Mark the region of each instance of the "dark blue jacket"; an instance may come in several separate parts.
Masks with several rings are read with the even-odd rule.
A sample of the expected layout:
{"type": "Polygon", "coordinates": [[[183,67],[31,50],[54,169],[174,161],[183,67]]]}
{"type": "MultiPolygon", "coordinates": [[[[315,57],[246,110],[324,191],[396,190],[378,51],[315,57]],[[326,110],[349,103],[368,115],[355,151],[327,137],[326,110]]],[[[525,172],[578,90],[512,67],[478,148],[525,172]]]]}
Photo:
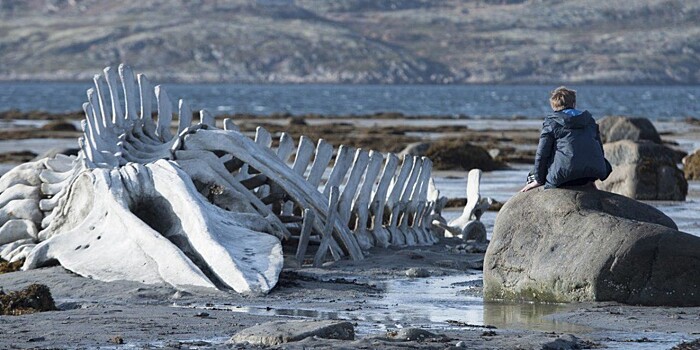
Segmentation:
{"type": "Polygon", "coordinates": [[[557,187],[567,182],[587,178],[603,180],[607,178],[612,169],[605,159],[602,144],[600,138],[598,126],[589,112],[572,109],[561,110],[545,117],[536,155],[534,173],[536,181],[548,188],[557,187]]]}

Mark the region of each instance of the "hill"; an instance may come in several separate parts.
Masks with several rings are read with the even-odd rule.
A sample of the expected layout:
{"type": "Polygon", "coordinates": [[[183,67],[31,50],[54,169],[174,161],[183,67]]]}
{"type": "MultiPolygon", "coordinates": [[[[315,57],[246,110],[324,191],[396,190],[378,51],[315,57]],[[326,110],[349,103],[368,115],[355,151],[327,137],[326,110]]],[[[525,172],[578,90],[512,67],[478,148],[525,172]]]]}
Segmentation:
{"type": "Polygon", "coordinates": [[[104,66],[124,62],[160,81],[219,82],[422,83],[560,83],[695,84],[700,82],[700,0],[617,0],[474,0],[470,1],[384,0],[234,0],[228,1],[206,0],[109,1],[103,0],[0,0],[0,80],[87,80],[104,66]]]}

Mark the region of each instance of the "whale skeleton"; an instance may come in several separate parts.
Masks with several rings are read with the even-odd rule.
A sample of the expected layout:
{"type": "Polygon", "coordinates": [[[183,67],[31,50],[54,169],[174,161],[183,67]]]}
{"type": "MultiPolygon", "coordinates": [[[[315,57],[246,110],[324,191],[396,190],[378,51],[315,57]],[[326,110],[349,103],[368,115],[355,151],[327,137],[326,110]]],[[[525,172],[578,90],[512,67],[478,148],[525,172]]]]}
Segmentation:
{"type": "Polygon", "coordinates": [[[389,154],[341,146],[336,150],[322,138],[315,143],[303,135],[296,144],[286,132],[274,136],[259,126],[253,139],[243,134],[232,118],[223,120],[223,128],[218,128],[214,117],[205,110],[200,111],[197,123],[186,101],[179,100],[177,114],[163,86],[152,86],[143,74],[135,75],[129,67],[121,64],[116,70],[110,66],[94,78],[94,87],[87,91],[78,156],[59,155],[20,165],[0,178],[0,257],[11,262],[24,259],[24,270],[56,263],[80,275],[105,281],[129,280],[147,283],[167,283],[184,290],[193,286],[229,289],[248,294],[266,294],[276,283],[284,262],[283,245],[290,248],[289,262],[301,266],[308,263],[319,266],[329,259],[363,259],[363,252],[373,247],[428,245],[436,243],[443,230],[459,232],[474,221],[474,211],[482,201],[478,193],[478,177],[467,188],[471,200],[460,220],[448,226],[440,214],[446,202],[433,185],[429,158],[389,154]],[[177,117],[177,132],[171,133],[174,113],[177,117]]]}

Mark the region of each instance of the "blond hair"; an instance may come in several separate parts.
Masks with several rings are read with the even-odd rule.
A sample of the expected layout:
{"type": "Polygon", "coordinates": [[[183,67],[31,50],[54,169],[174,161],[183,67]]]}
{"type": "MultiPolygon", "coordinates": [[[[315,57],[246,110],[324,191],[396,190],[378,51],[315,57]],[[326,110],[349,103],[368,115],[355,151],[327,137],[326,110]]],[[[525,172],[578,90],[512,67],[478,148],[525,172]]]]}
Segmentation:
{"type": "Polygon", "coordinates": [[[576,91],[567,88],[563,86],[557,88],[550,93],[550,105],[554,111],[559,111],[564,109],[568,109],[575,108],[576,102],[576,91]]]}

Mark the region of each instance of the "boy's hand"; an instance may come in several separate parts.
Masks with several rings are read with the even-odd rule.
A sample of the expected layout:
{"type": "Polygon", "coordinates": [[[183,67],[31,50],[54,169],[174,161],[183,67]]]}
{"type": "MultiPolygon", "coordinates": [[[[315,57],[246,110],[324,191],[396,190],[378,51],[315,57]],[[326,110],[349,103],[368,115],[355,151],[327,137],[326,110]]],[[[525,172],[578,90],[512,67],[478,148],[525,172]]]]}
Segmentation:
{"type": "Polygon", "coordinates": [[[538,181],[534,181],[528,184],[519,191],[522,192],[526,192],[532,189],[543,185],[537,182],[538,181]]]}

